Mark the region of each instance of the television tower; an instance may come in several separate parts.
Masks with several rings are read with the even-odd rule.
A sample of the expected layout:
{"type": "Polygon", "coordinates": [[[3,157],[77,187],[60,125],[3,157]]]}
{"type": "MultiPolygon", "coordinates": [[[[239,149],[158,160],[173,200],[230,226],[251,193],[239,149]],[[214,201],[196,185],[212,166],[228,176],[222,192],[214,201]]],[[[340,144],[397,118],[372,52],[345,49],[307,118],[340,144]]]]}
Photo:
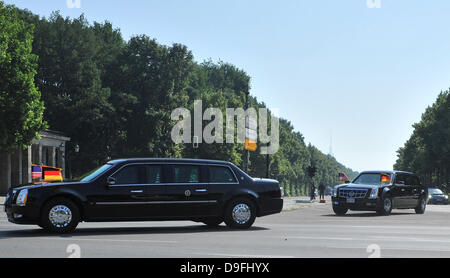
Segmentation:
{"type": "Polygon", "coordinates": [[[330,144],[328,156],[329,154],[330,156],[334,157],[333,151],[332,148],[332,134],[331,132],[330,139],[330,144]]]}

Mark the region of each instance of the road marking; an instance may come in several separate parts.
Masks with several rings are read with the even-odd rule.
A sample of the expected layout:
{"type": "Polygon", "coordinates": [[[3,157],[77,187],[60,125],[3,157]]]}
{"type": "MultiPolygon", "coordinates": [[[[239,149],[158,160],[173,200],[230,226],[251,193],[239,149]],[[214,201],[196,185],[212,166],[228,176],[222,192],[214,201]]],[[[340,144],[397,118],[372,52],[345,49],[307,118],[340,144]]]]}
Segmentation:
{"type": "Polygon", "coordinates": [[[240,254],[231,254],[213,253],[195,253],[196,255],[207,256],[226,257],[248,258],[296,258],[293,256],[286,256],[282,255],[278,256],[270,255],[258,255],[240,254]]]}
{"type": "Polygon", "coordinates": [[[69,237],[65,238],[57,237],[39,237],[39,239],[50,240],[55,241],[53,240],[70,241],[85,241],[106,242],[120,242],[141,243],[178,243],[178,241],[173,241],[153,240],[141,240],[121,239],[95,239],[79,238],[69,237]]]}

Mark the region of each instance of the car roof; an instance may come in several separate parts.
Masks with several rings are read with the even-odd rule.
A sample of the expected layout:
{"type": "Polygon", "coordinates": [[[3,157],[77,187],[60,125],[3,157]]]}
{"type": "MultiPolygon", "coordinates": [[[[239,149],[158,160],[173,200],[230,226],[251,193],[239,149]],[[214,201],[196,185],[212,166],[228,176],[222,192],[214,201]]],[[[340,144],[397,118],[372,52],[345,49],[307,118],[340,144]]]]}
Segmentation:
{"type": "Polygon", "coordinates": [[[374,170],[370,171],[364,171],[359,174],[368,173],[379,173],[396,174],[413,174],[412,172],[402,171],[398,171],[386,170],[388,171],[378,170],[376,171],[374,170]]]}
{"type": "Polygon", "coordinates": [[[232,163],[225,161],[215,160],[197,159],[175,158],[128,158],[124,159],[118,159],[107,162],[110,164],[118,164],[126,162],[133,163],[159,162],[162,163],[185,163],[190,164],[188,163],[197,164],[217,164],[232,165],[232,163]]]}

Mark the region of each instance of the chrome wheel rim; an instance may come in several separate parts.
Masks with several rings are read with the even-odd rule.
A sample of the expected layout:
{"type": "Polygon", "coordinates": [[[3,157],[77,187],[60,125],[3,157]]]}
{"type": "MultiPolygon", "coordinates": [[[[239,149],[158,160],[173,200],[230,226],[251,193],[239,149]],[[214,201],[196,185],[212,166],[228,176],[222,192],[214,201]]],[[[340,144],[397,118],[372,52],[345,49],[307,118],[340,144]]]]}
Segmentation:
{"type": "Polygon", "coordinates": [[[250,207],[246,204],[238,204],[233,208],[232,215],[233,219],[237,224],[241,224],[241,225],[246,223],[250,220],[251,216],[251,211],[250,207]]]}
{"type": "Polygon", "coordinates": [[[51,223],[54,227],[61,228],[67,227],[71,222],[72,220],[72,213],[70,209],[67,206],[63,205],[57,205],[52,208],[49,213],[49,219],[51,223]]]}
{"type": "Polygon", "coordinates": [[[389,199],[385,199],[384,202],[384,209],[386,212],[390,211],[391,207],[392,203],[391,205],[391,200],[389,199]]]}

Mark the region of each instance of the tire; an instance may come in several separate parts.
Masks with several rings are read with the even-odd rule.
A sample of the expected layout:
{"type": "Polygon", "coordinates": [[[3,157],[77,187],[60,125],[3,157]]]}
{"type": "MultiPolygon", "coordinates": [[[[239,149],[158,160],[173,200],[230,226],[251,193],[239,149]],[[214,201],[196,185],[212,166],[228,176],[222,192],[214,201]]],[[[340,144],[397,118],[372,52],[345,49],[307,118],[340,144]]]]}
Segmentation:
{"type": "Polygon", "coordinates": [[[348,212],[348,208],[337,207],[333,206],[333,210],[336,215],[339,216],[343,216],[348,212]]]}
{"type": "Polygon", "coordinates": [[[223,219],[219,217],[215,218],[209,218],[203,219],[200,221],[209,227],[214,228],[219,226],[223,221],[223,219]]]}
{"type": "Polygon", "coordinates": [[[253,224],[256,218],[256,208],[254,202],[246,198],[237,198],[230,201],[225,210],[224,219],[227,226],[234,229],[246,229],[250,228],[253,224]]]}
{"type": "Polygon", "coordinates": [[[63,197],[60,197],[49,200],[45,205],[42,211],[41,220],[40,226],[50,232],[55,233],[69,233],[73,232],[76,228],[80,220],[80,214],[79,209],[75,203],[68,199],[63,197]]]}
{"type": "Polygon", "coordinates": [[[388,197],[387,197],[382,200],[382,205],[380,209],[378,210],[377,211],[378,214],[381,215],[387,216],[391,214],[393,206],[392,199],[388,197]]]}
{"type": "Polygon", "coordinates": [[[419,204],[418,205],[415,209],[416,214],[424,214],[426,209],[426,202],[425,198],[421,197],[419,200],[419,204]]]}

